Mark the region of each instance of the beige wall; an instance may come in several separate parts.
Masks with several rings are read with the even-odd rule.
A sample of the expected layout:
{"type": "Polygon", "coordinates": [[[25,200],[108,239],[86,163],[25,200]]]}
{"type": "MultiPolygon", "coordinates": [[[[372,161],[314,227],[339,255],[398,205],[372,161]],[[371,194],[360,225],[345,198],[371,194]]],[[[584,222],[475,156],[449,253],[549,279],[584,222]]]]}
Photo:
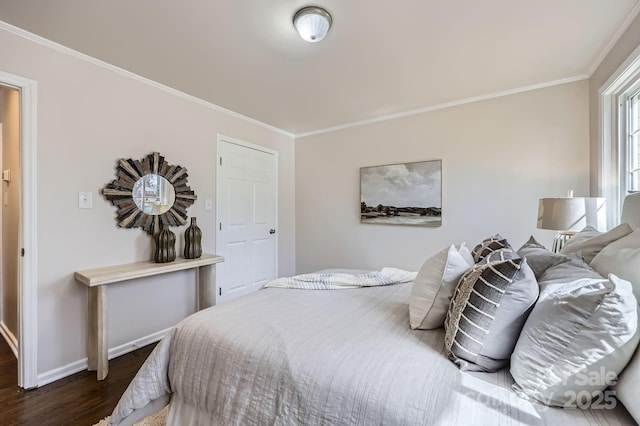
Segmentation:
{"type": "Polygon", "coordinates": [[[19,91],[1,87],[2,93],[2,104],[0,108],[2,127],[2,170],[10,170],[12,179],[9,183],[2,181],[0,186],[2,190],[0,194],[0,204],[2,211],[2,232],[1,236],[2,242],[2,294],[1,298],[2,306],[2,321],[9,331],[17,340],[18,334],[17,301],[18,293],[19,212],[20,176],[20,158],[19,153],[20,121],[19,112],[20,106],[19,91]],[[3,201],[6,196],[7,206],[3,201]]]}
{"type": "MultiPolygon", "coordinates": [[[[141,158],[153,151],[159,151],[172,164],[178,164],[188,168],[190,185],[199,197],[188,213],[196,217],[203,232],[203,250],[212,253],[215,248],[214,235],[215,211],[204,211],[204,199],[215,198],[215,152],[218,133],[270,148],[279,152],[279,274],[288,276],[294,272],[294,141],[290,136],[230,115],[164,91],[5,31],[0,30],[0,57],[4,58],[3,71],[38,81],[37,193],[38,235],[38,368],[39,374],[80,361],[86,356],[87,304],[86,288],[74,281],[73,272],[77,270],[151,259],[152,238],[140,229],[119,229],[115,222],[115,208],[100,195],[99,190],[115,177],[116,160],[122,157],[141,158]],[[94,209],[78,209],[78,191],[92,191],[94,209]]],[[[195,310],[194,271],[110,286],[108,290],[109,306],[109,346],[113,347],[167,328],[195,310]]],[[[185,227],[172,229],[179,237],[181,246],[185,227]]]]}
{"type": "Polygon", "coordinates": [[[595,196],[599,195],[599,173],[601,161],[600,145],[601,141],[602,127],[599,110],[599,91],[607,81],[638,46],[640,46],[640,14],[630,25],[591,76],[589,80],[589,96],[590,132],[590,182],[591,194],[595,196]]]}
{"type": "Polygon", "coordinates": [[[518,247],[532,234],[548,245],[556,233],[536,229],[538,198],[564,196],[567,189],[574,189],[576,197],[587,195],[589,187],[588,118],[588,81],[574,83],[542,89],[407,117],[296,139],[296,264],[298,273],[329,267],[372,268],[392,266],[416,270],[428,256],[453,242],[467,241],[471,245],[494,233],[500,233],[518,247]],[[443,226],[436,228],[359,224],[359,167],[442,158],[443,194],[443,226]]]}

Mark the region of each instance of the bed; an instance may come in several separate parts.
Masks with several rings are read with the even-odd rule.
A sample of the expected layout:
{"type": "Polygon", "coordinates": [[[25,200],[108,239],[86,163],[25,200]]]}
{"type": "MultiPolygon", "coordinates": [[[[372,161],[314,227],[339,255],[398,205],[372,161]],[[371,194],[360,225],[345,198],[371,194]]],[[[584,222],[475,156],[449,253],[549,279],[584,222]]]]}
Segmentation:
{"type": "MultiPolygon", "coordinates": [[[[130,425],[170,403],[167,425],[217,425],[240,424],[307,425],[419,425],[581,425],[585,424],[635,425],[634,419],[619,401],[606,409],[570,409],[554,408],[518,397],[512,389],[514,381],[507,367],[493,373],[463,372],[445,355],[445,332],[442,328],[433,330],[412,330],[408,325],[408,302],[412,288],[410,283],[338,290],[307,290],[271,288],[196,313],[182,321],[157,346],[131,383],[111,416],[109,425],[130,425]]],[[[632,223],[640,218],[640,194],[625,204],[624,219],[632,223]]],[[[640,355],[636,353],[629,367],[638,370],[640,355]]]]}

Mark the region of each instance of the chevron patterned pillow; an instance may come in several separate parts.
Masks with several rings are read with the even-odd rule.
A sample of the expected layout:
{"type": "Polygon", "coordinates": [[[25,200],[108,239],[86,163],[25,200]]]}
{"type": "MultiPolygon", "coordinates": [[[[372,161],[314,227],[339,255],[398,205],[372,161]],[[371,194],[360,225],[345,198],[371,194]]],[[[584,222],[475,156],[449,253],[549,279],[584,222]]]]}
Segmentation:
{"type": "Polygon", "coordinates": [[[507,364],[525,321],[538,296],[538,286],[533,272],[524,259],[514,256],[512,251],[502,250],[477,264],[460,279],[449,307],[445,323],[445,345],[447,356],[463,370],[472,371],[497,371],[507,364]]]}
{"type": "Polygon", "coordinates": [[[506,239],[503,238],[499,233],[484,240],[473,249],[472,254],[475,262],[477,263],[493,252],[498,250],[507,249],[513,249],[506,239]]]}

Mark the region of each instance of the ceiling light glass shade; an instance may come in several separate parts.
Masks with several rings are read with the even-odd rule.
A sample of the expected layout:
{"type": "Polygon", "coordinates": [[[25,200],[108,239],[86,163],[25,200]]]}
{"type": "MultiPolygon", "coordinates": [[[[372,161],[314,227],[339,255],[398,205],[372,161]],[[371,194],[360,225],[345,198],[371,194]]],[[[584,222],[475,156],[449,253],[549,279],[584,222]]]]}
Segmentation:
{"type": "Polygon", "coordinates": [[[321,8],[312,6],[303,8],[297,11],[293,19],[293,23],[300,36],[306,41],[311,42],[318,42],[324,39],[330,28],[332,23],[332,17],[326,10],[321,8]]]}
{"type": "Polygon", "coordinates": [[[536,227],[543,229],[562,231],[578,231],[589,225],[601,231],[606,230],[606,213],[605,198],[587,197],[574,197],[570,198],[543,198],[539,200],[538,222],[536,227]]]}

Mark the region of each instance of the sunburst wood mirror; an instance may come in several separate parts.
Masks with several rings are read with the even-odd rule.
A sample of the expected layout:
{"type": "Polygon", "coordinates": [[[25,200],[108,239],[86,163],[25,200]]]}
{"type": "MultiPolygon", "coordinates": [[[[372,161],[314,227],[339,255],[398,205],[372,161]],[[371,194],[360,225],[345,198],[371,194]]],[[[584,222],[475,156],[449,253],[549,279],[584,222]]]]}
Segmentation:
{"type": "Polygon", "coordinates": [[[186,167],[169,165],[158,152],[153,152],[141,160],[121,159],[117,162],[116,173],[117,179],[106,185],[102,191],[103,195],[117,207],[117,218],[118,226],[125,228],[141,227],[148,233],[152,235],[159,231],[161,226],[177,226],[187,224],[187,208],[193,204],[197,197],[188,185],[188,175],[186,167]]]}

